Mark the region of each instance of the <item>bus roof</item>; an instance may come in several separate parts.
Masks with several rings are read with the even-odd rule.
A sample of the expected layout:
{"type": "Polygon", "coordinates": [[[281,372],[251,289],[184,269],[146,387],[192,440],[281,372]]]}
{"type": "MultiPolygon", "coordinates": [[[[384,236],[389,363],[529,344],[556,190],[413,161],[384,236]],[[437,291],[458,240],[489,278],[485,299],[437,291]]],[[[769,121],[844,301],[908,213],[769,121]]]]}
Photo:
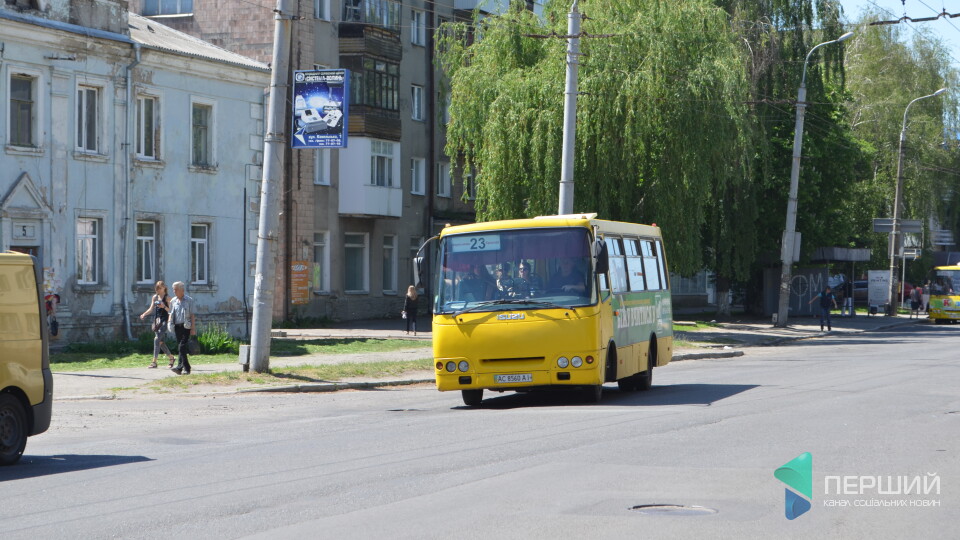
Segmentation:
{"type": "Polygon", "coordinates": [[[440,236],[455,234],[505,229],[519,229],[557,227],[580,227],[589,228],[597,225],[601,233],[635,234],[656,237],[660,237],[660,228],[654,225],[647,225],[597,219],[595,213],[576,214],[545,216],[538,216],[534,218],[483,222],[446,227],[441,232],[440,236]]]}
{"type": "Polygon", "coordinates": [[[935,265],[934,270],[951,270],[960,271],[960,265],[944,265],[942,266],[936,266],[935,265]]]}

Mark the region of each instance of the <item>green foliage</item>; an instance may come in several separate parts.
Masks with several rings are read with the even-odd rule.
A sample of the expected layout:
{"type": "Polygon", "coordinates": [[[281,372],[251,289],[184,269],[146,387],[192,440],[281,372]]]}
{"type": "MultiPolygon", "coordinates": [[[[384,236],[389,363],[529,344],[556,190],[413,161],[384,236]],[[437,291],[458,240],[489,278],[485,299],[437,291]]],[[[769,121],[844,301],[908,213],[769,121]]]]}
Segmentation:
{"type": "Polygon", "coordinates": [[[197,338],[201,346],[201,352],[204,354],[219,354],[223,353],[234,354],[238,354],[240,342],[232,337],[223,325],[216,323],[204,325],[198,328],[197,338]]]}

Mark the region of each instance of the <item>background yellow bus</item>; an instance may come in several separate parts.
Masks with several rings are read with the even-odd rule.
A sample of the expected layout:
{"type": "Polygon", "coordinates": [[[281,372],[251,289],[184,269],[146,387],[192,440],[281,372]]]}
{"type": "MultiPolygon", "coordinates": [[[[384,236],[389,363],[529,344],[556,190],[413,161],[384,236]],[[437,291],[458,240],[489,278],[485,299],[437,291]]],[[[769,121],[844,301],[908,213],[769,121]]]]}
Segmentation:
{"type": "Polygon", "coordinates": [[[932,269],[928,276],[930,291],[923,291],[930,294],[928,316],[937,324],[948,322],[955,323],[960,319],[960,266],[940,266],[932,269]]]}
{"type": "Polygon", "coordinates": [[[661,235],[658,227],[596,219],[596,213],[470,224],[445,228],[439,237],[437,274],[434,302],[433,332],[436,384],[439,391],[460,390],[467,406],[479,406],[484,390],[519,391],[555,387],[580,387],[591,401],[600,401],[604,382],[617,382],[622,391],[650,389],[654,367],[665,365],[671,360],[673,344],[671,294],[661,235]]]}

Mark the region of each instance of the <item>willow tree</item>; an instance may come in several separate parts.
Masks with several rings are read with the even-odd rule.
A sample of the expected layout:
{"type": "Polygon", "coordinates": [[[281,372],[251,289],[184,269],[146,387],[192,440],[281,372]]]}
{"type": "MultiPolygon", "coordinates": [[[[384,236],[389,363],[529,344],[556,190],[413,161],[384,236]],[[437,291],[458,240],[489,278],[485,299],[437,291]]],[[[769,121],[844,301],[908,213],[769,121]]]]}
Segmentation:
{"type": "MultiPolygon", "coordinates": [[[[718,187],[740,183],[745,159],[745,60],[726,13],[708,0],[669,2],[654,0],[581,0],[580,11],[586,15],[581,50],[575,160],[575,212],[594,211],[606,219],[656,223],[662,227],[673,271],[691,275],[703,267],[702,231],[718,187]]],[[[450,107],[446,154],[476,174],[478,219],[484,220],[550,214],[557,211],[560,173],[565,62],[567,0],[547,2],[542,20],[524,8],[524,2],[513,2],[505,14],[476,18],[470,24],[452,24],[438,43],[438,57],[449,79],[450,107]]]]}
{"type": "MultiPolygon", "coordinates": [[[[920,27],[906,36],[902,26],[870,26],[869,22],[883,17],[875,13],[865,13],[858,25],[858,38],[851,44],[847,59],[848,84],[853,98],[852,130],[869,157],[869,164],[862,181],[856,185],[857,196],[849,201],[848,211],[858,216],[858,236],[873,247],[874,264],[883,267],[888,258],[887,235],[872,233],[871,218],[891,216],[896,182],[899,142],[905,109],[911,100],[930,94],[943,87],[955,89],[960,78],[952,65],[950,52],[940,40],[920,27]]],[[[906,130],[906,148],[903,171],[905,180],[901,217],[911,219],[937,218],[950,229],[958,226],[954,209],[956,188],[959,180],[957,142],[957,95],[955,91],[915,103],[910,109],[906,130]]]]}

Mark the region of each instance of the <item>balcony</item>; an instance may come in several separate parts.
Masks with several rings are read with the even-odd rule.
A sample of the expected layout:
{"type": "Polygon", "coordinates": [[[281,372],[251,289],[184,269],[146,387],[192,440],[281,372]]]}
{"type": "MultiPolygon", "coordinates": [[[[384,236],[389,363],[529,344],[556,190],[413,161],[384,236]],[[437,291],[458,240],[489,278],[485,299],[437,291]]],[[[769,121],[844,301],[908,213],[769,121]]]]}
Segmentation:
{"type": "Polygon", "coordinates": [[[346,216],[371,218],[388,217],[401,217],[403,202],[400,171],[400,144],[368,138],[350,138],[349,146],[340,151],[339,215],[346,216]],[[378,167],[378,175],[372,172],[372,167],[378,167]],[[374,183],[374,177],[380,185],[374,183]]]}

